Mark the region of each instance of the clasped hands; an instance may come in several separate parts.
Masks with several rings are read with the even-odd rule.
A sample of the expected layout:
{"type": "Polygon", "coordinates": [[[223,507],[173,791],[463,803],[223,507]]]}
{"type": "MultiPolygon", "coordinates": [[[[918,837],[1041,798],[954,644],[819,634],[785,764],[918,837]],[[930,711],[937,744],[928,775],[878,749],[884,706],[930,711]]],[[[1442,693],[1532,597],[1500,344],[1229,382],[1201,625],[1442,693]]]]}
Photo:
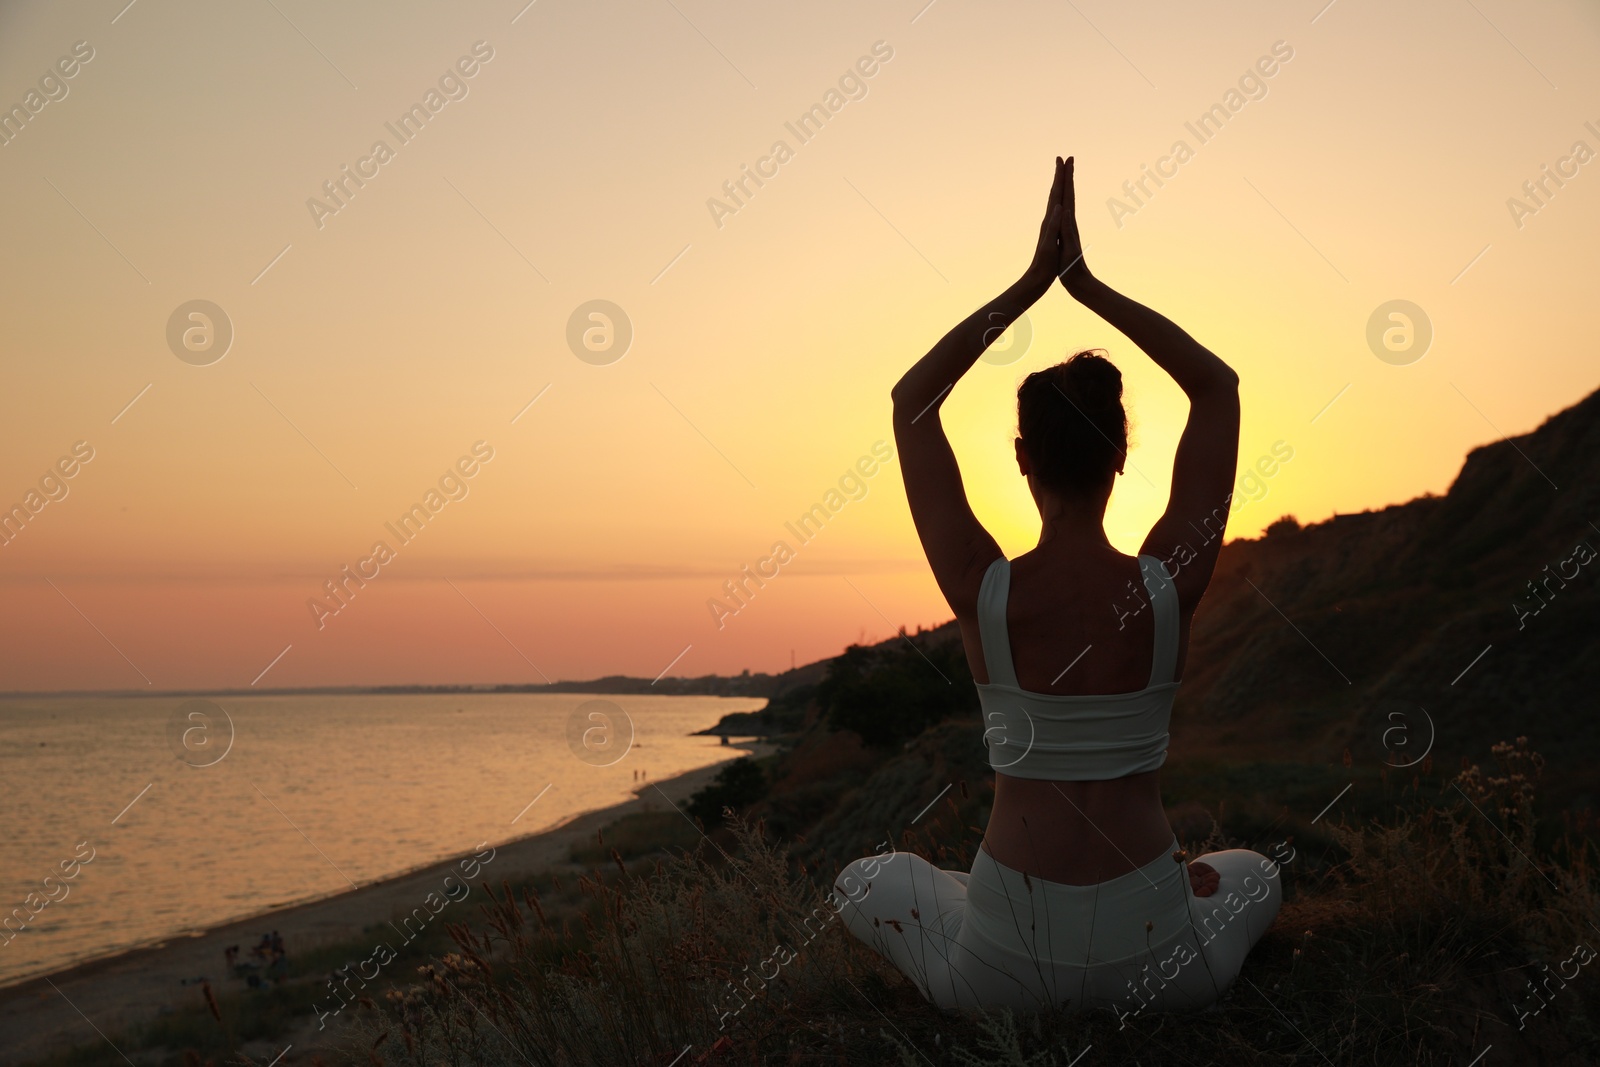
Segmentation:
{"type": "Polygon", "coordinates": [[[1069,156],[1064,160],[1058,155],[1046,213],[1041,226],[1035,255],[1024,277],[1037,286],[1040,296],[1047,291],[1052,281],[1059,279],[1068,292],[1076,296],[1082,284],[1093,279],[1084,261],[1084,254],[1075,215],[1074,160],[1069,156]]]}

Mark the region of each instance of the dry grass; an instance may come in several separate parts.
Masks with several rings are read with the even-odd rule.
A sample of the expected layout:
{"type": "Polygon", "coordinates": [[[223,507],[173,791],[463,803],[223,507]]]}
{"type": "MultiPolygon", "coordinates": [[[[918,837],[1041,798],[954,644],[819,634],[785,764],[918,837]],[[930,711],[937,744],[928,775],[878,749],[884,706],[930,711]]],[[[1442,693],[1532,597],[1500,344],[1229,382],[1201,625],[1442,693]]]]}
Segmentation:
{"type": "MultiPolygon", "coordinates": [[[[1600,1058],[1600,962],[1564,980],[1558,972],[1579,945],[1600,946],[1600,898],[1590,848],[1566,830],[1541,851],[1534,806],[1541,760],[1522,739],[1494,747],[1495,771],[1468,767],[1423,798],[1421,784],[1404,791],[1390,819],[1327,827],[1328,855],[1313,859],[1314,833],[1296,832],[1303,859],[1285,868],[1286,904],[1216,1011],[1190,1015],[1140,1014],[1123,1029],[1112,1014],[942,1013],[928,1004],[905,978],[845,931],[822,895],[834,871],[808,871],[757,824],[730,821],[727,853],[705,841],[668,859],[628,868],[620,857],[559,892],[499,892],[480,929],[451,928],[458,950],[420,969],[418,983],[359,1014],[346,1042],[350,1063],[556,1067],[716,1064],[1066,1065],[1090,1048],[1079,1064],[1465,1064],[1493,1045],[1478,1064],[1585,1064],[1600,1058]],[[1543,983],[1542,1001],[1534,999],[1529,982],[1543,983]]],[[[900,847],[932,854],[936,848],[914,837],[900,847]]],[[[1214,824],[1210,846],[1230,843],[1214,824]]]]}

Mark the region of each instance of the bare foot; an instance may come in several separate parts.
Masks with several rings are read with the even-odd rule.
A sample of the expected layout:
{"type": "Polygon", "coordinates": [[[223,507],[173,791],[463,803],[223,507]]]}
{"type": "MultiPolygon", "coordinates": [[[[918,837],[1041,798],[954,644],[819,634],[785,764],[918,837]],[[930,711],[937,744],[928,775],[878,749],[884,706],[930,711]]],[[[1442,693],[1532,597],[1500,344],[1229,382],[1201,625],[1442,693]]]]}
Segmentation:
{"type": "Polygon", "coordinates": [[[1214,893],[1220,885],[1220,876],[1216,869],[1203,861],[1193,861],[1188,866],[1188,872],[1192,891],[1196,897],[1205,897],[1214,893]]]}

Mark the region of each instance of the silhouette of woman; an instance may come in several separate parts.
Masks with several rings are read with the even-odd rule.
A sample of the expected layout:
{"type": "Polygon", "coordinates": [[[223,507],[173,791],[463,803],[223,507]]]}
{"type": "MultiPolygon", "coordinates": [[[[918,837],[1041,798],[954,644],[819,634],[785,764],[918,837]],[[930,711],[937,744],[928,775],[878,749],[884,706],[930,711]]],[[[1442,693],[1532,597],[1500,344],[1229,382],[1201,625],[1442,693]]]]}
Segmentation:
{"type": "Polygon", "coordinates": [[[1210,853],[1186,865],[1161,801],[1157,770],[1165,760],[1171,706],[1185,662],[1190,622],[1216,565],[1237,461],[1239,402],[1237,373],[1172,322],[1094,278],[1086,264],[1075,218],[1073,160],[1059,158],[1034,259],[1019,281],[953,328],[892,389],[894,430],[911,514],[937,583],[955,614],[979,695],[995,792],[990,820],[970,873],[942,870],[911,854],[878,855],[849,865],[834,882],[849,930],[888,957],[939,1006],[1008,1006],[1025,1009],[1111,1008],[1124,1019],[1140,1011],[1204,1008],[1222,996],[1277,913],[1282,899],[1278,862],[1243,848],[1210,853]],[[1013,321],[1050,290],[1057,278],[1069,294],[1130,338],[1187,393],[1191,409],[1176,450],[1169,502],[1135,558],[1115,550],[1102,528],[1109,495],[1126,462],[1127,431],[1120,372],[1102,355],[1089,350],[1027,376],[1019,388],[1016,460],[1041,514],[1038,546],[1010,561],[972,513],[938,409],[954,384],[1013,321]]]}

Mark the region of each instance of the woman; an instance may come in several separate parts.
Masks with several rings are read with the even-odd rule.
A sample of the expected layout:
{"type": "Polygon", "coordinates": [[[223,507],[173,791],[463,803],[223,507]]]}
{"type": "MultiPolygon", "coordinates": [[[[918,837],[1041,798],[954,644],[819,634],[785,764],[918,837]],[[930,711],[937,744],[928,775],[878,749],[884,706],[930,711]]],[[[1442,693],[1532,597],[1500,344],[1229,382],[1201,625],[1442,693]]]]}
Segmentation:
{"type": "Polygon", "coordinates": [[[850,930],[890,958],[938,1005],[1116,1010],[1123,1019],[1140,1011],[1207,1007],[1225,992],[1282,903],[1276,863],[1249,850],[1210,853],[1186,865],[1162,805],[1158,783],[1171,707],[1186,656],[1190,621],[1215,568],[1236,465],[1239,409],[1236,373],[1172,322],[1096,280],[1085,263],[1075,218],[1073,160],[1059,158],[1034,261],[1016,284],[952,329],[892,389],[895,431],[911,514],[937,582],[956,616],[982,707],[995,789],[991,818],[970,873],[944,871],[909,853],[857,861],[835,883],[850,930]],[[1041,513],[1038,547],[1009,562],[971,511],[937,410],[950,389],[1006,327],[1049,290],[1057,277],[1072,296],[1119,329],[1174,378],[1190,399],[1190,414],[1177,448],[1169,503],[1136,559],[1114,549],[1103,530],[1104,511],[1128,444],[1120,374],[1108,360],[1087,351],[1027,377],[1019,389],[1016,460],[1041,513]]]}

